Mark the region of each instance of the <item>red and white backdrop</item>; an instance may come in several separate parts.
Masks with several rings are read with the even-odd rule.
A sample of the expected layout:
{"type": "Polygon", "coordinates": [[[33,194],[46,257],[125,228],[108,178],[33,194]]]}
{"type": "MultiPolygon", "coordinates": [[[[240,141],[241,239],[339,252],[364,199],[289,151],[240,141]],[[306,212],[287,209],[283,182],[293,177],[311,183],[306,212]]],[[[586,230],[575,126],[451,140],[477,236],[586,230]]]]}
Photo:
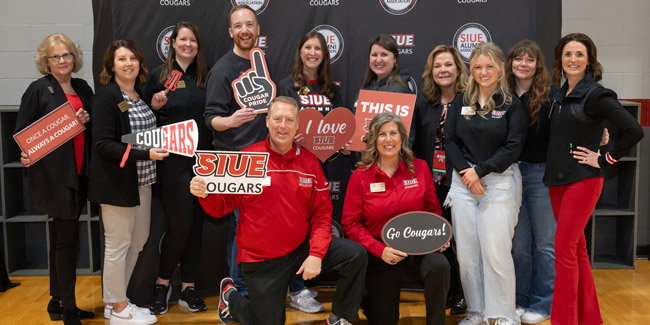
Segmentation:
{"type": "MultiPolygon", "coordinates": [[[[298,43],[303,33],[317,29],[327,38],[333,78],[341,83],[346,105],[351,106],[361,86],[367,59],[369,40],[381,33],[393,35],[399,44],[401,72],[410,74],[414,80],[413,88],[421,89],[421,75],[429,52],[438,44],[455,45],[467,59],[474,45],[482,41],[493,41],[506,51],[518,41],[524,39],[537,40],[544,52],[548,63],[551,59],[553,47],[561,35],[561,0],[296,0],[93,0],[95,34],[93,50],[93,67],[96,88],[100,85],[98,79],[103,54],[108,44],[114,39],[133,39],[142,47],[149,69],[162,64],[170,44],[169,36],[175,23],[184,20],[193,22],[199,26],[208,61],[211,66],[233,46],[228,33],[228,11],[236,4],[247,4],[257,11],[261,32],[257,45],[264,50],[272,78],[277,82],[287,75],[298,43]]],[[[212,221],[206,224],[204,232],[204,250],[197,287],[204,293],[216,293],[219,278],[225,275],[224,221],[212,221]]],[[[157,270],[157,248],[164,226],[159,216],[154,216],[151,237],[143,254],[129,292],[133,302],[147,302],[157,270]]],[[[337,159],[331,165],[327,175],[332,185],[332,198],[335,209],[333,220],[339,220],[351,164],[346,159],[337,159]]]]}

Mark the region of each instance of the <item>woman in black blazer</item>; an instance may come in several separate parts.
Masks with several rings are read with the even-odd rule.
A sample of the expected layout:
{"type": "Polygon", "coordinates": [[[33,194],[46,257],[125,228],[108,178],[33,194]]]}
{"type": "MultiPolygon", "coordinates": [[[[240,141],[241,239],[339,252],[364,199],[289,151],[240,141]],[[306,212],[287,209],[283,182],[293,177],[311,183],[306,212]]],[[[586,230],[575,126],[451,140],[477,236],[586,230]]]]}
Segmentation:
{"type": "Polygon", "coordinates": [[[49,257],[50,261],[50,294],[52,298],[47,308],[51,320],[63,320],[65,324],[80,324],[80,319],[91,318],[95,315],[91,312],[80,310],[76,307],[75,294],[77,247],[79,233],[78,218],[86,202],[87,180],[85,173],[91,145],[89,115],[91,100],[94,92],[83,79],[72,78],[71,74],[80,70],[82,66],[82,53],[77,44],[73,42],[64,34],[53,34],[46,37],[39,46],[34,60],[39,72],[45,76],[32,82],[22,97],[16,123],[16,132],[23,129],[68,101],[73,105],[81,122],[85,124],[86,130],[33,164],[25,153],[21,153],[21,162],[27,167],[28,181],[33,208],[37,211],[48,215],[52,220],[49,257]]]}
{"type": "Polygon", "coordinates": [[[120,140],[123,135],[155,128],[156,124],[153,112],[140,96],[139,84],[145,82],[147,71],[144,65],[144,56],[137,44],[129,40],[119,40],[111,43],[104,56],[103,69],[100,75],[100,81],[105,84],[96,95],[92,105],[95,109],[93,136],[94,149],[90,171],[89,200],[100,203],[105,237],[103,280],[103,299],[107,304],[105,315],[110,311],[111,324],[153,324],[158,319],[146,309],[137,307],[129,302],[126,295],[126,290],[139,254],[147,240],[149,234],[151,201],[151,186],[156,182],[156,168],[154,160],[160,160],[169,155],[166,150],[127,145],[120,140]]]}

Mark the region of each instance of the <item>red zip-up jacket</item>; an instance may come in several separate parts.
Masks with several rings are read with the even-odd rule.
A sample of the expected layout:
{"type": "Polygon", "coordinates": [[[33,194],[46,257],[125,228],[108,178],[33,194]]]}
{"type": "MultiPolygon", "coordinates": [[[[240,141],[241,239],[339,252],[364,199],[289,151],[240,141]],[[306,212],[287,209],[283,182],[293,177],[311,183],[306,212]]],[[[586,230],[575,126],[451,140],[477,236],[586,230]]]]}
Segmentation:
{"type": "Polygon", "coordinates": [[[309,255],[324,258],[331,240],[331,223],[332,207],[328,184],[318,160],[315,155],[295,145],[284,156],[272,150],[267,139],[242,149],[243,152],[268,152],[267,177],[270,177],[270,186],[264,186],[260,195],[227,194],[211,194],[200,202],[205,211],[213,217],[221,217],[239,206],[239,220],[237,232],[238,262],[257,262],[288,255],[309,237],[310,251],[309,255]]]}
{"type": "Polygon", "coordinates": [[[343,209],[342,224],[346,237],[361,244],[372,254],[380,258],[383,251],[386,246],[381,240],[381,232],[384,225],[392,218],[405,212],[424,211],[435,213],[441,216],[441,208],[436,193],[431,174],[425,161],[420,159],[414,159],[415,175],[411,174],[406,165],[401,161],[393,176],[389,177],[374,164],[368,169],[359,168],[352,175],[349,181],[343,209]],[[386,190],[379,192],[372,192],[369,184],[383,183],[386,190]]]}

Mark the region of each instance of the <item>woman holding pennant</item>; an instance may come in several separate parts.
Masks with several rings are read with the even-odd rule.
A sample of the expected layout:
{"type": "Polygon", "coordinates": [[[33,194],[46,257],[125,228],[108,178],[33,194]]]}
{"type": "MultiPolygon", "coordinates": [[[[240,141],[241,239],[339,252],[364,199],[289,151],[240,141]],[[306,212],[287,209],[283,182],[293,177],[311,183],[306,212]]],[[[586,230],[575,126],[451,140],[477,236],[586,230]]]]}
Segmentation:
{"type": "MultiPolygon", "coordinates": [[[[382,227],[392,218],[405,212],[422,211],[441,213],[432,178],[426,163],[422,160],[415,158],[407,143],[407,131],[402,121],[395,113],[383,112],[374,117],[370,123],[369,130],[363,139],[366,147],[361,154],[361,160],[349,181],[342,217],[344,231],[348,239],[360,243],[368,252],[368,265],[366,275],[366,288],[368,295],[364,310],[370,324],[397,324],[399,320],[399,305],[402,273],[406,270],[415,271],[424,283],[424,289],[427,324],[446,324],[445,303],[449,286],[450,266],[445,256],[437,252],[412,257],[381,242],[382,227]]],[[[448,242],[441,250],[448,248],[448,242]]]]}
{"type": "Polygon", "coordinates": [[[50,294],[52,298],[47,307],[51,320],[63,320],[64,324],[81,324],[80,319],[93,318],[94,313],[77,309],[75,298],[77,247],[79,236],[79,215],[86,204],[87,186],[86,170],[88,166],[91,144],[89,114],[93,91],[83,79],[72,78],[71,74],[80,70],[82,66],[82,52],[77,44],[73,42],[64,34],[51,34],[42,41],[37,50],[34,60],[38,70],[44,77],[32,82],[22,97],[16,123],[16,131],[20,131],[68,101],[73,106],[80,121],[85,124],[86,130],[33,164],[25,153],[21,152],[21,163],[27,167],[31,199],[34,209],[51,217],[53,221],[50,230],[50,294]]]}
{"type": "Polygon", "coordinates": [[[144,64],[144,56],[138,45],[130,40],[117,40],[110,44],[104,56],[100,82],[105,84],[96,95],[93,101],[94,112],[93,135],[94,148],[90,170],[89,199],[100,204],[105,238],[103,273],[103,299],[107,305],[104,312],[105,316],[110,316],[110,324],[154,324],[158,319],[147,309],[138,307],[129,302],[126,295],[128,284],[140,253],[149,236],[151,209],[151,187],[156,181],[156,169],[155,160],[162,160],[170,154],[165,150],[158,148],[147,149],[122,143],[121,139],[122,135],[139,132],[155,128],[156,122],[154,114],[142,98],[139,85],[146,81],[147,71],[144,64]]]}
{"type": "MultiPolygon", "coordinates": [[[[168,309],[168,301],[171,291],[169,284],[176,267],[180,263],[182,287],[178,304],[193,312],[203,311],[207,309],[194,287],[201,252],[203,220],[206,215],[195,197],[187,191],[186,186],[194,175],[193,171],[194,157],[186,157],[179,155],[173,155],[158,163],[158,183],[160,187],[160,199],[167,226],[161,247],[159,273],[155,283],[153,299],[149,309],[156,314],[165,314],[168,309]]],[[[189,22],[178,22],[171,35],[171,46],[166,60],[164,64],[152,70],[143,89],[144,99],[154,110],[159,127],[192,119],[197,123],[199,137],[197,149],[211,150],[210,140],[212,137],[203,120],[206,96],[206,86],[208,71],[198,27],[189,22]],[[164,86],[174,70],[183,72],[174,92],[164,86]]]]}

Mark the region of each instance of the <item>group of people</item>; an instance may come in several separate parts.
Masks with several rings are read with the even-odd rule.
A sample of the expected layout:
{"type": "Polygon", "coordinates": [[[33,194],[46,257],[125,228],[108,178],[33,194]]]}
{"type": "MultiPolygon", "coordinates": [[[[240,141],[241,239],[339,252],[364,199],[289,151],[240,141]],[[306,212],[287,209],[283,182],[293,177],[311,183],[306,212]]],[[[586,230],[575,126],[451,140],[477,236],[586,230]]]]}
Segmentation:
{"type": "MultiPolygon", "coordinates": [[[[550,318],[554,324],[602,324],[583,231],[603,187],[603,168],[623,157],[644,135],[639,125],[619,104],[615,93],[597,84],[603,74],[592,39],[580,33],[566,35],[557,44],[551,74],[547,72],[540,47],[530,40],[517,43],[506,56],[495,43],[481,43],[472,51],[468,69],[455,47],[439,45],[429,54],[423,75],[424,88],[416,104],[410,131],[394,113],[382,113],[373,118],[363,139],[366,146],[356,161],[344,201],[342,224],[345,238],[331,237],[332,205],[324,170],[331,159],[352,154],[347,144],[324,164],[299,145],[305,140],[298,132],[300,110],[313,106],[325,115],[343,103],[339,86],[331,80],[328,46],[320,33],[309,32],[300,40],[289,76],[278,83],[278,94],[264,115],[238,105],[230,84],[251,66],[249,55],[261,30],[254,10],[245,5],[234,6],[228,16],[233,48],[209,70],[197,26],[183,21],[174,27],[168,56],[162,66],[147,71],[141,49],[131,40],[114,40],[105,52],[100,80],[103,85],[95,95],[86,82],[70,76],[82,67],[82,51],[64,34],[51,34],[41,43],[34,60],[43,77],[33,82],[22,97],[16,125],[17,132],[68,101],[87,130],[34,164],[22,152],[20,161],[28,168],[34,208],[53,218],[50,252],[50,318],[70,325],[95,316],[76,307],[74,291],[79,216],[87,199],[100,204],[105,243],[102,284],[105,316],[113,324],[152,324],[169,309],[170,279],[179,263],[182,283],[179,304],[194,312],[207,310],[195,287],[204,217],[230,216],[228,255],[229,276],[221,281],[218,315],[223,323],[282,324],[285,320],[284,304],[288,291],[291,306],[306,312],[324,311],[304,282],[330,270],[337,273],[337,289],[326,324],[350,324],[358,321],[360,307],[371,324],[398,324],[401,276],[409,270],[423,281],[427,324],[445,324],[446,308],[457,314],[468,314],[459,324],[535,324],[550,318]],[[208,194],[203,180],[193,174],[194,159],[169,154],[166,150],[122,143],[121,136],[190,119],[199,125],[199,149],[268,153],[267,180],[260,195],[208,194]],[[410,210],[439,213],[453,224],[454,241],[431,254],[412,256],[383,244],[380,231],[390,218],[410,210]],[[129,302],[126,291],[139,254],[148,238],[153,184],[158,187],[167,227],[150,306],[144,309],[129,302]],[[184,72],[175,92],[169,92],[164,85],[173,69],[184,72]],[[604,122],[610,121],[620,136],[610,145],[604,122]]],[[[390,36],[381,34],[370,42],[363,89],[408,93],[407,76],[400,74],[397,42],[390,36]]]]}

